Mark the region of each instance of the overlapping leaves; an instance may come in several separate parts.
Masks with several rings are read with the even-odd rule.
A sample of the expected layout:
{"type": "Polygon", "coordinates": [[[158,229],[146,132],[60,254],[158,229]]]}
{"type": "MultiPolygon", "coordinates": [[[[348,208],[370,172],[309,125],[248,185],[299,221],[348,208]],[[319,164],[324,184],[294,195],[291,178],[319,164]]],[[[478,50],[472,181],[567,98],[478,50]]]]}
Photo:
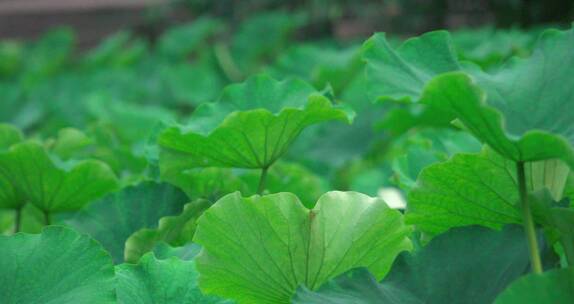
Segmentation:
{"type": "Polygon", "coordinates": [[[567,31],[547,30],[540,38],[531,57],[524,59],[512,59],[497,72],[486,73],[475,67],[461,64],[456,60],[447,32],[434,32],[409,40],[395,51],[389,46],[383,36],[375,36],[365,44],[365,57],[368,61],[368,70],[374,90],[374,95],[380,99],[406,100],[417,101],[431,106],[429,110],[444,112],[442,116],[436,115],[436,119],[457,118],[478,138],[506,157],[515,161],[532,161],[559,158],[574,167],[574,136],[571,117],[574,113],[574,102],[570,72],[574,66],[574,56],[571,52],[574,42],[574,30],[567,31]]]}
{"type": "Polygon", "coordinates": [[[153,182],[143,182],[136,186],[126,187],[121,191],[113,193],[91,204],[79,212],[72,218],[65,222],[81,232],[88,234],[101,243],[112,255],[116,264],[124,260],[124,243],[132,234],[141,229],[157,227],[159,219],[165,216],[176,215],[181,213],[188,199],[183,192],[176,188],[167,184],[161,184],[153,182]]]}
{"type": "Polygon", "coordinates": [[[39,143],[29,141],[13,145],[6,151],[0,153],[0,174],[11,183],[17,191],[23,193],[28,201],[45,212],[53,212],[75,210],[79,209],[91,201],[98,198],[107,193],[116,189],[117,185],[117,179],[109,167],[103,162],[92,160],[81,161],[74,163],[63,163],[54,161],[46,151],[39,143]]]}
{"type": "MultiPolygon", "coordinates": [[[[428,166],[420,174],[415,185],[408,195],[409,206],[407,218],[410,223],[416,224],[419,229],[432,235],[444,232],[450,228],[471,225],[481,225],[492,228],[499,228],[507,224],[522,222],[520,213],[515,164],[511,161],[502,157],[490,149],[484,149],[480,154],[458,154],[447,161],[428,166]]],[[[526,167],[527,187],[530,192],[547,191],[554,200],[562,199],[567,176],[569,171],[567,165],[557,160],[548,160],[530,163],[526,167]]],[[[538,219],[539,224],[543,224],[542,219],[538,219]]]]}
{"type": "Polygon", "coordinates": [[[26,234],[22,233],[11,236],[0,236],[0,283],[0,297],[3,303],[133,303],[141,304],[148,303],[230,303],[215,297],[203,295],[198,286],[197,280],[198,274],[193,261],[186,261],[173,256],[158,260],[152,252],[146,255],[136,264],[122,264],[114,267],[110,256],[99,243],[87,236],[65,227],[50,226],[44,229],[41,234],[26,234]]]}
{"type": "Polygon", "coordinates": [[[162,260],[156,258],[153,253],[148,253],[142,257],[136,265],[130,264],[124,264],[116,266],[117,288],[118,303],[133,304],[133,303],[142,304],[166,304],[179,303],[184,304],[189,303],[204,304],[231,303],[213,296],[206,296],[202,294],[197,284],[197,280],[198,274],[196,270],[194,261],[184,261],[174,257],[162,260]]]}

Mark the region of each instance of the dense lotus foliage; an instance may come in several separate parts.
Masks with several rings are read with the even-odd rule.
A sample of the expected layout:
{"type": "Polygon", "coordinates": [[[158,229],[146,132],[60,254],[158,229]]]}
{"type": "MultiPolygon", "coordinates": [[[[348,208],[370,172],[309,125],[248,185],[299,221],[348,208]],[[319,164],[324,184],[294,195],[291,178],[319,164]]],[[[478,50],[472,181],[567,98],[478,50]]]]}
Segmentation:
{"type": "Polygon", "coordinates": [[[0,42],[0,303],[366,303],[574,303],[574,29],[433,31],[411,39],[377,32],[365,41],[343,42],[332,40],[296,41],[294,33],[309,21],[300,16],[277,11],[247,20],[235,29],[218,19],[204,18],[167,30],[153,45],[129,32],[119,32],[80,56],[74,49],[74,34],[66,28],[52,30],[33,43],[0,42]]]}

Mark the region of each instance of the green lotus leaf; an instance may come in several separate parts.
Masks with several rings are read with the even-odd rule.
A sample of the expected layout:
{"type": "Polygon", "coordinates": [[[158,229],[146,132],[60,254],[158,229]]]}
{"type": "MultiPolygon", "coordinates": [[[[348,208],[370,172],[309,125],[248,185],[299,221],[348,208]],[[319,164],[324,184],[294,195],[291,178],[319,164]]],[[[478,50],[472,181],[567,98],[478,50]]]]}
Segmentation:
{"type": "MultiPolygon", "coordinates": [[[[417,183],[408,196],[408,203],[407,222],[416,225],[419,229],[432,235],[441,233],[452,227],[471,225],[481,225],[492,228],[499,228],[506,224],[522,222],[518,201],[518,188],[516,180],[516,168],[514,163],[488,148],[477,154],[457,154],[448,161],[432,165],[425,168],[418,177],[417,183]]],[[[567,176],[568,168],[564,163],[556,160],[548,160],[530,163],[526,164],[527,188],[531,193],[546,188],[558,198],[562,197],[567,176]]]]}
{"type": "Polygon", "coordinates": [[[294,194],[282,193],[244,198],[237,192],[225,196],[217,202],[199,219],[194,241],[203,247],[196,260],[200,276],[200,286],[204,292],[236,300],[240,303],[288,303],[297,286],[302,285],[315,289],[331,278],[355,267],[365,266],[380,279],[388,272],[393,261],[400,252],[411,249],[410,235],[411,228],[404,225],[401,213],[388,207],[383,201],[355,192],[330,192],[322,196],[312,210],[306,209],[294,194]]]}
{"type": "Polygon", "coordinates": [[[57,138],[51,143],[51,151],[63,159],[69,159],[73,157],[78,152],[93,144],[93,140],[88,137],[85,133],[77,129],[71,128],[65,128],[60,130],[59,130],[57,138]]]}
{"type": "Polygon", "coordinates": [[[277,81],[265,75],[260,75],[248,79],[245,83],[229,85],[218,102],[205,104],[197,109],[186,128],[172,127],[165,130],[160,136],[158,142],[162,149],[160,161],[162,167],[176,167],[181,168],[212,167],[267,168],[286,152],[290,145],[306,127],[322,122],[332,120],[351,121],[350,115],[343,110],[332,106],[331,102],[325,97],[319,94],[307,83],[295,80],[277,81]]]}
{"type": "Polygon", "coordinates": [[[574,80],[570,73],[574,67],[574,56],[571,51],[574,44],[574,29],[566,31],[548,30],[541,36],[531,57],[527,59],[514,59],[497,72],[489,74],[476,70],[472,71],[472,77],[460,72],[449,73],[436,77],[427,84],[421,102],[454,114],[475,136],[502,155],[517,162],[524,162],[551,159],[561,159],[574,169],[574,130],[571,119],[574,115],[574,100],[573,96],[574,80]]]}
{"type": "Polygon", "coordinates": [[[124,243],[135,232],[143,228],[156,228],[161,217],[180,214],[184,206],[189,200],[183,192],[168,184],[161,184],[153,182],[143,182],[135,186],[127,187],[120,191],[110,194],[103,198],[94,202],[79,212],[72,218],[66,221],[67,224],[84,233],[88,234],[100,242],[110,253],[117,264],[124,260],[124,243]]]}
{"type": "Polygon", "coordinates": [[[542,303],[565,304],[574,302],[574,271],[572,267],[567,269],[556,269],[540,274],[530,274],[517,280],[496,298],[495,304],[535,304],[542,303]]]}
{"type": "Polygon", "coordinates": [[[165,304],[190,303],[205,304],[226,303],[226,301],[213,296],[206,296],[202,294],[198,286],[197,281],[198,274],[195,268],[195,261],[186,261],[173,257],[163,260],[156,259],[153,253],[148,253],[142,257],[136,265],[128,264],[123,264],[116,266],[117,288],[118,303],[135,304],[165,304]]]}
{"type": "MultiPolygon", "coordinates": [[[[363,44],[363,58],[366,62],[366,83],[371,100],[382,102],[391,100],[403,103],[413,103],[418,102],[422,95],[426,83],[436,76],[446,72],[462,70],[462,68],[457,59],[449,33],[445,31],[435,31],[407,40],[395,49],[390,45],[384,33],[375,34],[363,44]]],[[[448,127],[454,115],[446,111],[420,104],[411,104],[409,105],[397,105],[387,113],[381,124],[383,128],[390,130],[392,134],[399,135],[418,125],[440,127],[448,127]]]]}
{"type": "Polygon", "coordinates": [[[453,229],[433,239],[428,245],[415,251],[411,254],[402,254],[393,265],[392,271],[380,282],[364,268],[353,270],[325,284],[315,292],[301,287],[293,299],[293,303],[349,304],[353,303],[426,304],[441,303],[492,303],[496,296],[517,278],[529,271],[529,256],[523,230],[520,226],[507,226],[500,232],[477,226],[453,229]]]}
{"type": "Polygon", "coordinates": [[[389,43],[384,33],[375,34],[363,44],[363,57],[367,64],[366,74],[370,94],[379,101],[388,100],[411,102],[417,101],[422,95],[425,84],[435,76],[446,72],[462,70],[452,45],[450,34],[445,31],[435,31],[407,40],[395,50],[389,43]]]}
{"type": "Polygon", "coordinates": [[[105,163],[94,160],[81,161],[74,164],[62,164],[54,161],[40,144],[33,142],[23,142],[11,146],[9,150],[0,153],[0,175],[11,182],[17,190],[25,195],[27,200],[46,213],[63,211],[78,210],[90,202],[117,188],[117,179],[112,171],[105,163]]]}
{"type": "Polygon", "coordinates": [[[199,199],[185,205],[181,214],[173,216],[167,216],[160,219],[157,228],[144,228],[139,230],[130,236],[125,243],[125,248],[124,253],[126,262],[136,263],[142,255],[152,250],[158,243],[163,242],[175,246],[181,246],[191,242],[196,228],[196,222],[199,217],[205,210],[211,206],[210,201],[199,199]]]}
{"type": "Polygon", "coordinates": [[[19,303],[116,303],[114,271],[111,257],[98,243],[89,237],[78,233],[68,228],[53,226],[44,229],[41,234],[27,234],[21,233],[11,236],[0,236],[0,298],[5,304],[19,303]]]}
{"type": "Polygon", "coordinates": [[[515,171],[513,163],[501,157],[492,151],[486,149],[480,154],[458,154],[448,161],[429,166],[422,171],[417,180],[417,184],[408,195],[408,207],[407,220],[421,230],[431,234],[439,234],[453,227],[477,224],[492,228],[499,228],[506,224],[521,222],[521,215],[515,204],[518,200],[518,191],[515,182],[515,171]]]}

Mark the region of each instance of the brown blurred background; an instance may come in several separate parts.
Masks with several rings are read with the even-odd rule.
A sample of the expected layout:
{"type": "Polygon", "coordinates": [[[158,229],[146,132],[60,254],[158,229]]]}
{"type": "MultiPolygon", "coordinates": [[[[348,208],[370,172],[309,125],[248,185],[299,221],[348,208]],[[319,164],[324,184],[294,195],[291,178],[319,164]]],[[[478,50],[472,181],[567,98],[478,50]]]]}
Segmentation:
{"type": "Polygon", "coordinates": [[[129,29],[152,40],[168,26],[192,19],[196,16],[206,14],[222,17],[236,22],[261,10],[276,9],[298,10],[307,12],[313,21],[304,31],[304,35],[320,35],[327,34],[342,38],[364,37],[375,31],[383,31],[404,34],[415,34],[438,28],[447,28],[451,29],[491,24],[500,27],[520,26],[529,27],[540,24],[567,24],[574,19],[574,0],[438,0],[434,1],[416,0],[293,0],[289,1],[269,0],[220,0],[216,1],[204,0],[0,0],[0,39],[16,39],[27,40],[35,38],[50,28],[64,25],[73,27],[78,37],[78,46],[82,49],[95,45],[104,37],[120,29],[129,29]]]}

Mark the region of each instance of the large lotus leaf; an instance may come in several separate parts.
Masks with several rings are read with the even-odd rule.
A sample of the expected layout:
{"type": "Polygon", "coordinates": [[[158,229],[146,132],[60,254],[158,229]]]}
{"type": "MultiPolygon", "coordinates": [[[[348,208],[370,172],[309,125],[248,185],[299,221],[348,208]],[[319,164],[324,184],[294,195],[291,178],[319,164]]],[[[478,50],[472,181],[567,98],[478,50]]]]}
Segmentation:
{"type": "Polygon", "coordinates": [[[518,200],[518,192],[514,177],[515,175],[514,164],[489,150],[485,150],[480,154],[457,154],[448,161],[432,165],[426,168],[420,173],[416,185],[408,195],[408,207],[407,220],[423,231],[433,234],[439,234],[453,227],[477,224],[492,228],[499,228],[506,224],[513,223],[519,223],[521,219],[520,211],[515,207],[518,200]]]}
{"type": "MultiPolygon", "coordinates": [[[[3,174],[0,174],[0,208],[21,208],[25,203],[25,196],[15,188],[10,179],[6,178],[3,174]]],[[[12,145],[22,141],[23,137],[21,131],[12,125],[4,124],[0,124],[0,151],[7,149],[12,145]]]]}
{"type": "Polygon", "coordinates": [[[117,188],[117,180],[113,172],[105,163],[94,160],[81,161],[71,165],[56,163],[39,143],[31,142],[23,142],[12,146],[8,150],[0,153],[0,174],[12,183],[16,189],[25,195],[28,201],[45,212],[51,212],[75,210],[79,209],[91,201],[117,188]]]}
{"type": "Polygon", "coordinates": [[[415,101],[419,99],[423,91],[425,84],[435,76],[446,72],[462,70],[454,51],[449,33],[445,31],[434,31],[408,40],[395,49],[389,43],[384,33],[376,34],[366,41],[363,47],[363,57],[367,64],[366,72],[370,95],[376,99],[383,100],[390,99],[400,101],[415,101]]]}
{"type": "Polygon", "coordinates": [[[163,167],[191,168],[198,167],[223,167],[264,168],[268,167],[284,154],[291,144],[307,126],[330,120],[350,121],[348,113],[333,106],[327,98],[315,92],[313,88],[304,82],[295,80],[277,81],[265,75],[249,78],[245,83],[232,85],[226,88],[220,100],[215,103],[204,104],[196,110],[187,128],[172,127],[165,130],[159,137],[159,143],[162,149],[160,161],[163,167]]]}
{"type": "Polygon", "coordinates": [[[130,236],[125,243],[125,261],[134,263],[138,261],[142,255],[152,250],[159,242],[164,242],[174,246],[181,246],[192,241],[196,226],[196,222],[199,217],[205,210],[211,206],[210,201],[199,199],[193,202],[186,204],[181,214],[174,216],[167,216],[160,219],[157,228],[144,228],[139,230],[130,236]]]}
{"type": "Polygon", "coordinates": [[[527,59],[515,59],[495,73],[489,74],[476,70],[472,71],[474,79],[460,72],[450,73],[436,77],[426,87],[421,102],[452,113],[478,138],[506,157],[515,161],[533,161],[558,158],[563,160],[574,168],[574,130],[572,117],[574,116],[574,78],[570,76],[574,65],[574,55],[572,51],[574,44],[574,29],[566,31],[548,30],[541,37],[531,57],[527,59]]]}
{"type": "Polygon", "coordinates": [[[394,304],[415,303],[419,304],[446,303],[492,303],[498,293],[505,289],[511,282],[529,270],[529,256],[523,229],[519,226],[507,226],[502,232],[475,226],[453,229],[435,238],[426,246],[410,254],[402,254],[394,264],[391,271],[380,284],[366,269],[353,270],[327,283],[315,292],[300,287],[292,303],[359,304],[389,303],[394,304]]]}
{"type": "Polygon", "coordinates": [[[133,233],[143,228],[150,228],[157,227],[159,219],[165,216],[176,215],[181,213],[185,204],[189,201],[184,193],[171,185],[152,182],[143,182],[135,186],[127,187],[120,191],[111,194],[91,204],[79,212],[72,218],[65,222],[80,231],[88,234],[97,240],[110,252],[116,264],[124,260],[124,243],[133,233]]]}
{"type": "MultiPolygon", "coordinates": [[[[462,68],[458,61],[448,31],[435,31],[407,40],[397,48],[393,48],[389,43],[384,33],[376,34],[364,43],[363,50],[363,57],[366,62],[366,76],[370,99],[380,101],[392,100],[402,102],[417,102],[422,95],[425,84],[434,77],[445,72],[462,70],[462,68]]],[[[417,125],[446,127],[453,118],[453,114],[436,108],[429,107],[425,105],[417,104],[413,105],[403,106],[398,105],[387,114],[382,123],[382,127],[390,130],[393,134],[398,135],[417,125]]]]}
{"type": "Polygon", "coordinates": [[[499,304],[535,304],[542,303],[563,304],[574,303],[574,268],[558,269],[540,274],[530,274],[517,280],[512,284],[501,294],[497,297],[494,303],[499,304]]]}
{"type": "Polygon", "coordinates": [[[114,272],[112,261],[108,253],[95,241],[86,235],[82,235],[68,228],[53,226],[44,229],[41,234],[27,234],[21,233],[11,236],[0,236],[0,296],[1,302],[6,304],[29,303],[116,303],[114,272]]]}
{"type": "MultiPolygon", "coordinates": [[[[408,195],[408,206],[407,221],[422,230],[431,234],[438,234],[452,227],[471,225],[481,225],[492,228],[499,228],[505,224],[518,223],[522,221],[518,201],[518,188],[516,180],[516,167],[514,162],[504,158],[490,149],[485,149],[479,154],[457,154],[448,161],[432,165],[424,169],[419,176],[416,185],[408,195]]],[[[530,163],[526,166],[527,187],[530,192],[546,189],[558,199],[562,198],[567,175],[563,173],[568,169],[564,164],[556,160],[549,160],[530,163]]]]}
{"type": "Polygon", "coordinates": [[[294,194],[283,193],[245,198],[238,193],[229,194],[214,204],[199,220],[194,241],[204,247],[196,260],[200,274],[200,286],[206,293],[234,299],[241,303],[287,303],[297,287],[302,284],[313,290],[329,279],[355,267],[367,267],[380,279],[388,272],[393,261],[399,253],[411,248],[410,236],[411,228],[404,225],[401,213],[388,207],[383,201],[355,192],[329,192],[321,197],[313,210],[306,209],[294,194]]]}
{"type": "Polygon", "coordinates": [[[175,304],[179,303],[210,304],[227,302],[216,297],[203,295],[198,287],[197,280],[198,274],[196,270],[194,261],[186,261],[173,257],[162,260],[156,259],[153,253],[148,253],[142,257],[136,265],[130,264],[123,264],[116,266],[117,290],[118,303],[135,304],[175,304]]]}

